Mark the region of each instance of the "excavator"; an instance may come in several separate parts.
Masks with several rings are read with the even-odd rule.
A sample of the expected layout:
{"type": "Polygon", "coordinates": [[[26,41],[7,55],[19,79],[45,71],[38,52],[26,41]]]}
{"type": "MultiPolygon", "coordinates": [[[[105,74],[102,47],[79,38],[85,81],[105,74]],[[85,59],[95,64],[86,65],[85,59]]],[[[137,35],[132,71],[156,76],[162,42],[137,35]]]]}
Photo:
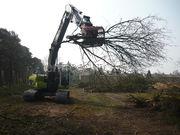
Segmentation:
{"type": "Polygon", "coordinates": [[[31,89],[24,91],[23,96],[24,101],[30,102],[32,101],[36,101],[42,99],[46,97],[52,97],[56,102],[61,103],[68,103],[70,99],[70,92],[67,90],[58,90],[61,75],[60,74],[57,66],[56,65],[56,61],[59,49],[60,48],[62,43],[71,42],[78,45],[83,48],[98,47],[103,45],[105,41],[105,32],[103,27],[99,26],[93,26],[93,25],[90,20],[90,16],[82,15],[82,12],[72,5],[70,4],[66,6],[65,11],[62,17],[59,27],[49,50],[48,65],[47,78],[43,80],[46,82],[46,87],[44,88],[35,89],[31,89]],[[66,31],[70,22],[74,23],[76,24],[78,29],[80,29],[80,33],[74,34],[67,36],[66,35],[66,40],[63,41],[66,31]]]}

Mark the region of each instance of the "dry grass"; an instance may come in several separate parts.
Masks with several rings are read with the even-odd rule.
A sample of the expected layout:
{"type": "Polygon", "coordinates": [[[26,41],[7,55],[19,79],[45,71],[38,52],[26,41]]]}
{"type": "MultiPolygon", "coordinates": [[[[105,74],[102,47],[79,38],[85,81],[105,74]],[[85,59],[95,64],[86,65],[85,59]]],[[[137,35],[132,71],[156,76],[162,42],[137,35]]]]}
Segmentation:
{"type": "Polygon", "coordinates": [[[180,84],[178,83],[169,83],[171,82],[167,83],[162,83],[158,82],[154,84],[153,87],[157,90],[161,91],[162,90],[166,90],[173,89],[175,87],[180,89],[180,84]]]}

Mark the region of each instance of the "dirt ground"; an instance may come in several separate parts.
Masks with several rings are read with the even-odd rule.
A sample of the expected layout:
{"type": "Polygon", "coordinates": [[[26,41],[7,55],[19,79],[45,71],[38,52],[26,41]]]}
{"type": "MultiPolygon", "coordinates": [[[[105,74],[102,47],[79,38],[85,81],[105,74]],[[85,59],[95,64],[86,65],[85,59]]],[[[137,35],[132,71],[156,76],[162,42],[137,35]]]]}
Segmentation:
{"type": "Polygon", "coordinates": [[[128,101],[128,93],[87,93],[82,90],[78,89],[71,89],[71,95],[72,103],[66,105],[53,103],[52,100],[47,100],[39,102],[30,103],[26,103],[22,100],[20,96],[16,96],[5,98],[0,99],[1,104],[0,109],[0,135],[7,134],[12,135],[10,134],[19,135],[21,134],[26,135],[35,135],[33,134],[42,135],[180,135],[180,131],[175,126],[167,124],[162,118],[161,112],[157,112],[149,110],[146,108],[135,108],[133,104],[128,101]]]}

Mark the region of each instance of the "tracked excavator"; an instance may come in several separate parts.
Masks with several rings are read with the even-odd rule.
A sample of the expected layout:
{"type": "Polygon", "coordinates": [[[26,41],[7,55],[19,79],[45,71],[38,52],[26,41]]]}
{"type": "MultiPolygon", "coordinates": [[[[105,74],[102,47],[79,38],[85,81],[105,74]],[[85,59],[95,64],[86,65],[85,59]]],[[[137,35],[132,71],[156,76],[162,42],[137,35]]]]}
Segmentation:
{"type": "Polygon", "coordinates": [[[33,89],[26,90],[23,95],[23,99],[30,102],[39,100],[43,98],[50,97],[52,97],[56,102],[61,103],[68,103],[70,99],[70,92],[67,90],[58,90],[60,79],[61,76],[56,65],[56,61],[59,49],[60,48],[62,43],[71,42],[77,44],[83,48],[96,47],[102,46],[104,44],[105,40],[105,36],[104,27],[94,26],[93,25],[90,20],[90,16],[82,15],[82,12],[72,5],[70,4],[66,6],[65,11],[62,17],[59,27],[49,50],[48,64],[47,79],[43,80],[47,83],[45,88],[33,89]],[[67,39],[63,41],[66,31],[70,22],[75,23],[80,30],[80,33],[70,35],[65,38],[67,39]]]}

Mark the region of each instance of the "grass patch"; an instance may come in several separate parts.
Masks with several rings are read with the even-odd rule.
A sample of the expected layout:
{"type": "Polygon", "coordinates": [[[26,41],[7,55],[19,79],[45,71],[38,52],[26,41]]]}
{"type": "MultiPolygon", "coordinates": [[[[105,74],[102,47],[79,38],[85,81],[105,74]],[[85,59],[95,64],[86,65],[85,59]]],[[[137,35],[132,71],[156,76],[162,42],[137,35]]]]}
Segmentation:
{"type": "Polygon", "coordinates": [[[129,95],[130,100],[138,107],[148,107],[152,110],[159,111],[161,111],[163,115],[162,118],[168,122],[168,123],[172,123],[180,127],[180,94],[178,93],[157,92],[153,92],[149,93],[138,93],[129,95]]]}
{"type": "Polygon", "coordinates": [[[148,101],[147,103],[148,99],[141,95],[138,94],[134,95],[136,94],[131,95],[133,94],[129,95],[129,99],[134,103],[135,103],[136,107],[147,107],[148,103],[148,101]]]}

